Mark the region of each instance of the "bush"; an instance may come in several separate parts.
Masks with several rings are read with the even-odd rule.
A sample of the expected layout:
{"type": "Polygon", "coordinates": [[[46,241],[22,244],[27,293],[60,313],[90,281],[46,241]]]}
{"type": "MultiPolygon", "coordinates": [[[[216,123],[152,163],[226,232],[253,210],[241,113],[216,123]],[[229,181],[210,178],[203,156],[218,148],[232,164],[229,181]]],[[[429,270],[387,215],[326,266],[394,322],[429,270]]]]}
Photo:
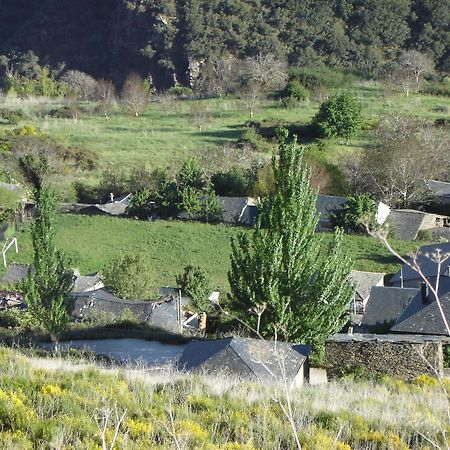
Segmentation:
{"type": "Polygon", "coordinates": [[[290,74],[291,80],[295,80],[307,89],[311,91],[321,90],[325,88],[330,89],[342,88],[348,85],[348,84],[356,79],[354,75],[336,68],[331,68],[324,66],[317,68],[310,68],[304,67],[291,69],[290,74]]]}
{"type": "Polygon", "coordinates": [[[450,81],[446,80],[447,81],[439,82],[435,81],[431,82],[427,82],[420,90],[421,93],[431,95],[447,97],[450,97],[450,81]]]}
{"type": "Polygon", "coordinates": [[[0,123],[2,123],[10,125],[17,125],[20,121],[24,119],[24,114],[20,111],[14,111],[2,108],[1,110],[0,108],[0,123]]]}
{"type": "Polygon", "coordinates": [[[427,229],[423,230],[420,230],[417,235],[417,240],[424,241],[431,241],[433,236],[433,234],[431,230],[427,229]]]}
{"type": "Polygon", "coordinates": [[[309,91],[296,79],[289,81],[284,90],[280,92],[280,97],[283,107],[287,108],[295,106],[300,102],[309,100],[310,95],[309,91]]]}
{"type": "Polygon", "coordinates": [[[67,84],[69,92],[77,98],[81,100],[93,100],[97,97],[98,85],[97,81],[89,75],[83,72],[76,70],[69,70],[62,76],[61,81],[67,84]]]}
{"type": "Polygon", "coordinates": [[[118,257],[109,263],[103,270],[104,280],[105,285],[121,298],[128,299],[149,299],[153,296],[154,292],[152,283],[153,279],[153,274],[149,265],[145,259],[139,255],[133,255],[129,254],[118,257]]]}
{"type": "Polygon", "coordinates": [[[73,105],[71,106],[65,106],[55,109],[53,109],[48,112],[48,116],[54,118],[70,119],[74,119],[78,118],[81,114],[81,110],[77,107],[73,105]]]}
{"type": "Polygon", "coordinates": [[[312,121],[318,125],[326,137],[343,137],[348,139],[356,135],[361,130],[362,122],[361,108],[354,97],[347,94],[341,94],[333,96],[328,100],[321,104],[318,112],[312,121]]]}
{"type": "Polygon", "coordinates": [[[248,177],[241,169],[237,168],[233,168],[227,172],[218,172],[212,175],[211,180],[215,193],[220,196],[246,196],[249,188],[249,181],[248,177]]]}

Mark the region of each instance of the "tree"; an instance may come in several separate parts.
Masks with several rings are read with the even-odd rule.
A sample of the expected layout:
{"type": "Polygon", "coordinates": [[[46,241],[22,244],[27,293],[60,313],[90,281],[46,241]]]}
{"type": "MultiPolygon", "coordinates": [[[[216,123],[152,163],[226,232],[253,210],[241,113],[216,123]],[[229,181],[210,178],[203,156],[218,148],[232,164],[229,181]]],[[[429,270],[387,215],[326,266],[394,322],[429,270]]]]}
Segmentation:
{"type": "Polygon", "coordinates": [[[353,179],[356,190],[361,193],[370,193],[373,197],[381,200],[393,207],[407,208],[426,201],[430,200],[430,191],[427,185],[429,179],[443,180],[450,171],[449,140],[447,135],[434,127],[419,123],[410,118],[401,116],[388,116],[382,120],[374,132],[374,148],[364,154],[357,164],[353,174],[353,179]]]}
{"type": "Polygon", "coordinates": [[[97,97],[106,120],[109,120],[109,113],[113,108],[116,101],[116,89],[114,84],[111,80],[100,79],[97,83],[97,97]]]}
{"type": "Polygon", "coordinates": [[[333,96],[329,99],[321,104],[319,110],[314,119],[314,121],[320,128],[325,136],[330,137],[344,137],[348,140],[360,131],[362,123],[361,107],[353,97],[347,94],[339,94],[333,96]]]}
{"type": "Polygon", "coordinates": [[[366,194],[361,194],[359,195],[349,196],[346,201],[342,206],[341,210],[331,215],[332,220],[335,226],[338,226],[345,230],[360,231],[365,231],[364,225],[368,223],[371,228],[375,228],[376,220],[375,221],[377,209],[376,203],[370,195],[366,194]]]}
{"type": "Polygon", "coordinates": [[[28,310],[38,325],[50,334],[53,341],[57,344],[61,333],[66,329],[69,319],[70,300],[69,296],[73,283],[73,272],[68,269],[64,254],[55,247],[55,234],[54,225],[57,208],[56,193],[45,184],[36,186],[35,195],[35,217],[31,225],[31,232],[33,251],[34,270],[30,274],[23,287],[24,297],[28,310]]]}
{"type": "Polygon", "coordinates": [[[407,50],[402,53],[399,58],[399,64],[405,72],[409,72],[414,75],[414,78],[417,86],[419,84],[421,76],[425,74],[430,74],[434,72],[434,65],[432,60],[426,55],[416,50],[407,50]]]}
{"type": "Polygon", "coordinates": [[[126,78],[121,95],[122,101],[127,111],[137,117],[144,111],[148,104],[150,96],[150,89],[137,73],[132,73],[126,78]]]}
{"type": "Polygon", "coordinates": [[[103,269],[104,283],[109,288],[117,295],[122,298],[135,300],[140,299],[148,299],[152,297],[154,291],[152,283],[153,279],[153,273],[147,261],[140,255],[126,254],[128,255],[122,255],[114,259],[103,269]]]}
{"type": "Polygon", "coordinates": [[[209,296],[212,290],[210,284],[207,272],[199,266],[188,265],[184,269],[184,274],[177,276],[177,282],[186,295],[191,298],[191,304],[195,311],[199,313],[203,312],[210,313],[213,309],[213,305],[209,300],[209,296]]]}
{"type": "Polygon", "coordinates": [[[87,74],[83,72],[76,70],[69,70],[61,77],[61,81],[67,84],[70,93],[74,95],[77,99],[84,100],[93,100],[97,97],[98,83],[94,78],[87,74]]]}
{"type": "Polygon", "coordinates": [[[345,313],[352,298],[354,289],[349,280],[351,262],[342,249],[342,231],[336,230],[332,242],[325,246],[315,232],[318,221],[316,206],[317,194],[309,185],[310,172],[303,159],[304,148],[297,145],[296,138],[289,140],[287,130],[281,130],[279,134],[280,141],[279,158],[273,157],[272,163],[275,182],[275,193],[269,197],[251,234],[242,233],[232,243],[231,268],[228,274],[230,289],[229,299],[231,308],[241,320],[266,337],[274,336],[275,332],[285,340],[317,344],[323,342],[326,337],[340,329],[345,321],[345,313]]]}

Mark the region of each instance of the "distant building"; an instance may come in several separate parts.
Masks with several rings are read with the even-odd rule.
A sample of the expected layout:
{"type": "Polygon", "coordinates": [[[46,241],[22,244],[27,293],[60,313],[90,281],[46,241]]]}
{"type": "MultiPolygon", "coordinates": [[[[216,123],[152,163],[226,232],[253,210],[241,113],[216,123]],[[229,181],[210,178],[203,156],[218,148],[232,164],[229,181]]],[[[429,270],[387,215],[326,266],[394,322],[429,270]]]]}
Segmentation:
{"type": "Polygon", "coordinates": [[[431,192],[432,200],[439,204],[444,205],[450,205],[450,182],[437,181],[433,180],[428,180],[427,185],[431,192]]]}
{"type": "Polygon", "coordinates": [[[34,267],[29,264],[15,263],[10,263],[4,275],[0,280],[3,285],[14,285],[26,279],[31,271],[34,271],[34,267]]]}
{"type": "Polygon", "coordinates": [[[288,383],[301,384],[309,378],[309,371],[308,358],[310,351],[310,347],[306,345],[298,345],[280,342],[266,341],[258,339],[235,337],[214,340],[194,341],[188,344],[179,359],[178,366],[180,370],[229,376],[247,379],[254,379],[266,382],[280,382],[287,378],[288,383]]]}
{"type": "Polygon", "coordinates": [[[247,197],[227,197],[219,196],[218,200],[222,207],[222,221],[225,223],[252,226],[257,216],[257,207],[254,199],[247,197]]]}

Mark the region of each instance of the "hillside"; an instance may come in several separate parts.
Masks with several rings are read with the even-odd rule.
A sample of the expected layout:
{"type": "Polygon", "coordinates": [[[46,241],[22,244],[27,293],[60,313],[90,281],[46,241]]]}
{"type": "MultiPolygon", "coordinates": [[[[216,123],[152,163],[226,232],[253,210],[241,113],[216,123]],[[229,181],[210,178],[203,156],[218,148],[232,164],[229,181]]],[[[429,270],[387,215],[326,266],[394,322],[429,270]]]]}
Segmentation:
{"type": "Polygon", "coordinates": [[[271,53],[286,57],[291,64],[316,66],[321,63],[333,66],[353,68],[372,76],[379,74],[400,50],[412,48],[428,53],[441,70],[449,69],[449,33],[446,18],[450,9],[450,0],[403,0],[395,3],[385,0],[374,0],[367,2],[361,0],[309,2],[262,0],[247,1],[241,0],[188,1],[180,0],[108,0],[94,1],[48,0],[41,2],[26,0],[4,0],[0,6],[0,53],[32,50],[45,62],[53,65],[64,62],[68,68],[82,70],[95,76],[112,78],[120,84],[128,72],[136,71],[145,76],[151,75],[158,89],[170,86],[176,82],[188,84],[192,63],[228,53],[240,57],[271,53]]]}
{"type": "MultiPolygon", "coordinates": [[[[268,387],[261,384],[214,377],[192,376],[165,371],[153,372],[120,370],[102,370],[92,365],[66,364],[66,370],[51,371],[52,361],[30,359],[12,350],[0,348],[0,409],[2,420],[0,446],[5,449],[60,448],[95,449],[110,448],[117,430],[114,449],[165,449],[254,450],[295,448],[295,443],[291,427],[282,409],[287,407],[287,396],[281,385],[268,387]]],[[[445,445],[441,431],[445,429],[447,400],[436,380],[423,375],[409,384],[387,378],[377,382],[344,380],[326,385],[289,390],[292,416],[302,448],[310,450],[361,450],[371,448],[404,450],[429,448],[429,442],[445,445]]]]}

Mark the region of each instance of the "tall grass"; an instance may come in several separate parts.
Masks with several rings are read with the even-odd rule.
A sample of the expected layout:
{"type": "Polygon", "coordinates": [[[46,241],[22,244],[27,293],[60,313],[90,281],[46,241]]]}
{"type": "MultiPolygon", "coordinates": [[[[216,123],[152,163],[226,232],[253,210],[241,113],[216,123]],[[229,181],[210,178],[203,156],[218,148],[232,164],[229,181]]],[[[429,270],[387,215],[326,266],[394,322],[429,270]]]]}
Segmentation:
{"type": "MultiPolygon", "coordinates": [[[[281,411],[279,402],[283,402],[283,390],[277,384],[267,385],[221,376],[187,375],[168,369],[159,371],[131,370],[106,370],[93,366],[77,366],[68,362],[63,366],[29,359],[3,347],[0,351],[0,412],[2,423],[0,434],[0,448],[67,448],[88,449],[101,448],[102,436],[110,447],[116,427],[118,432],[114,448],[119,449],[248,449],[291,449],[295,446],[291,430],[281,411]],[[106,417],[110,417],[104,434],[98,426],[106,417]]],[[[344,380],[326,385],[294,389],[292,398],[295,423],[303,447],[310,450],[389,449],[430,449],[427,439],[444,446],[442,431],[448,428],[445,397],[434,379],[421,377],[410,384],[386,378],[378,383],[344,380]]]]}

